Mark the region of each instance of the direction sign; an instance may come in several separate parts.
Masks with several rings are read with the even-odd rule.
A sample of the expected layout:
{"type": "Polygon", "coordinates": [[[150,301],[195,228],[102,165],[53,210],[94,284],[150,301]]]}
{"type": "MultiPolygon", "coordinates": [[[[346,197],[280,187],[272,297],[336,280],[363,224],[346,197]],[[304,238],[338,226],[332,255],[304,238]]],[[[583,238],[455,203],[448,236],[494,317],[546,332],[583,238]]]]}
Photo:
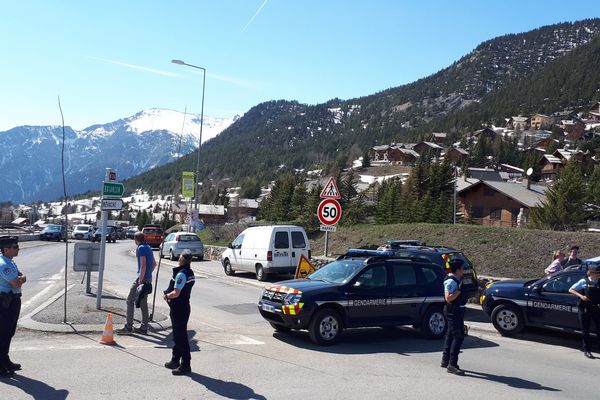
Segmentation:
{"type": "Polygon", "coordinates": [[[101,209],[102,211],[109,210],[121,210],[123,207],[123,200],[121,199],[112,199],[108,198],[110,199],[102,199],[101,202],[101,209]]]}
{"type": "Polygon", "coordinates": [[[327,183],[323,189],[320,195],[321,198],[338,199],[342,198],[339,191],[335,180],[334,177],[330,177],[327,183]]]}
{"type": "Polygon", "coordinates": [[[323,225],[335,225],[339,221],[341,217],[342,211],[341,207],[338,201],[334,199],[324,199],[319,205],[317,210],[317,214],[320,221],[323,225]]]}
{"type": "Polygon", "coordinates": [[[122,196],[124,192],[124,187],[122,183],[110,182],[104,182],[103,189],[103,196],[119,197],[123,197],[122,196]]]}

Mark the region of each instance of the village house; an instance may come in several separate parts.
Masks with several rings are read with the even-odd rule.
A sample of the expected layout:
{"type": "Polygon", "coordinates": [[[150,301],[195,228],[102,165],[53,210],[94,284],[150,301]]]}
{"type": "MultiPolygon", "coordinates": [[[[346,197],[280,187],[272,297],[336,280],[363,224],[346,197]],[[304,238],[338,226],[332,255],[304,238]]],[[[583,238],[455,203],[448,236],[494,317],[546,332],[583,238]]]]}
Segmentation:
{"type": "Polygon", "coordinates": [[[424,141],[416,144],[412,149],[421,156],[428,154],[433,157],[438,158],[440,157],[444,147],[432,142],[424,141]]]}
{"type": "Polygon", "coordinates": [[[500,164],[499,168],[500,172],[504,172],[504,173],[508,174],[508,179],[510,180],[514,180],[522,178],[525,172],[523,169],[507,164],[500,164]]]}
{"type": "Polygon", "coordinates": [[[530,127],[533,129],[540,130],[540,129],[545,130],[550,129],[552,126],[554,121],[553,118],[544,114],[536,114],[531,117],[530,123],[530,127]]]}
{"type": "Polygon", "coordinates": [[[457,147],[452,147],[445,152],[442,156],[444,159],[448,159],[451,164],[456,165],[462,165],[467,158],[470,153],[464,149],[457,147]]]}
{"type": "Polygon", "coordinates": [[[539,206],[545,199],[546,186],[530,185],[526,184],[500,181],[490,181],[469,178],[457,180],[458,211],[465,219],[478,224],[513,227],[524,225],[529,218],[530,209],[535,206],[539,206]]]}
{"type": "Polygon", "coordinates": [[[497,133],[494,129],[487,127],[473,132],[471,136],[477,139],[484,138],[495,140],[497,133]]]}
{"type": "Polygon", "coordinates": [[[555,180],[558,173],[563,166],[562,160],[553,155],[549,154],[544,154],[538,162],[541,168],[541,179],[546,181],[551,180],[555,180]]]}
{"type": "Polygon", "coordinates": [[[588,121],[600,123],[600,102],[597,102],[592,106],[590,108],[585,115],[585,116],[588,121]]]}
{"type": "Polygon", "coordinates": [[[574,141],[580,140],[585,134],[586,125],[580,118],[574,118],[569,120],[561,120],[561,127],[564,131],[565,137],[567,140],[574,141]]]}
{"type": "Polygon", "coordinates": [[[509,127],[515,130],[525,130],[529,129],[531,120],[529,117],[519,116],[514,116],[509,119],[509,127]]]}
{"type": "Polygon", "coordinates": [[[399,165],[414,165],[419,157],[418,153],[411,149],[405,148],[404,145],[382,145],[380,146],[376,146],[371,149],[371,159],[373,163],[381,162],[399,165]]]}
{"type": "Polygon", "coordinates": [[[430,141],[437,144],[442,145],[446,142],[447,138],[447,133],[435,133],[435,132],[431,134],[430,141]]]}

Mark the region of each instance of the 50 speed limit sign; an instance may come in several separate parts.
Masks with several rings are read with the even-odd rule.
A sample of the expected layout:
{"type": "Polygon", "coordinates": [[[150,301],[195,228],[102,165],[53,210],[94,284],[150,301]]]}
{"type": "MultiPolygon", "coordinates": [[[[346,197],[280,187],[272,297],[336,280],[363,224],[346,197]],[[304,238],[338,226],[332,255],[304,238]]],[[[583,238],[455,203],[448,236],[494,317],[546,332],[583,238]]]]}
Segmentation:
{"type": "Polygon", "coordinates": [[[342,212],[341,207],[338,201],[334,199],[328,199],[322,200],[319,205],[317,211],[318,217],[321,223],[325,225],[334,225],[340,220],[342,212]]]}

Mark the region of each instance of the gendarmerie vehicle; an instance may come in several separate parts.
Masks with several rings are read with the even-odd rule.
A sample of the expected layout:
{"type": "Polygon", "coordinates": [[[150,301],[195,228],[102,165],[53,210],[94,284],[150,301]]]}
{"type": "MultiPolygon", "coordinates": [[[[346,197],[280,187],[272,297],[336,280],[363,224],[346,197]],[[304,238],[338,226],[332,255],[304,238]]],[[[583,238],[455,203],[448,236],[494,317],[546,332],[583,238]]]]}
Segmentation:
{"type": "Polygon", "coordinates": [[[581,265],[568,268],[540,279],[526,280],[510,280],[494,282],[487,286],[480,298],[481,305],[485,313],[490,316],[494,327],[503,335],[514,335],[520,332],[527,326],[533,326],[569,332],[580,332],[580,324],[578,318],[578,298],[568,292],[569,288],[578,281],[586,276],[588,261],[581,265]]]}
{"type": "Polygon", "coordinates": [[[444,298],[443,282],[445,274],[440,266],[420,259],[399,257],[392,251],[349,249],[346,254],[316,271],[307,278],[279,282],[265,289],[258,303],[260,313],[276,331],[283,331],[307,329],[312,341],[320,345],[328,345],[336,342],[345,328],[357,327],[413,325],[429,338],[442,338],[446,330],[446,321],[443,314],[444,298]]]}

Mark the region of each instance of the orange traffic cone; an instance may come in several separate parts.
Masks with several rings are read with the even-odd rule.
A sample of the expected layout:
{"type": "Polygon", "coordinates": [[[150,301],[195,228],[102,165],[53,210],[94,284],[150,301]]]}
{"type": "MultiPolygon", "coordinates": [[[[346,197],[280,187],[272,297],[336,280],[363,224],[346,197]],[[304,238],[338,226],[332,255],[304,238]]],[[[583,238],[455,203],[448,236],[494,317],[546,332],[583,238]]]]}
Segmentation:
{"type": "Polygon", "coordinates": [[[112,313],[108,313],[107,318],[102,336],[99,343],[107,345],[112,345],[116,344],[113,337],[113,324],[112,313]]]}

